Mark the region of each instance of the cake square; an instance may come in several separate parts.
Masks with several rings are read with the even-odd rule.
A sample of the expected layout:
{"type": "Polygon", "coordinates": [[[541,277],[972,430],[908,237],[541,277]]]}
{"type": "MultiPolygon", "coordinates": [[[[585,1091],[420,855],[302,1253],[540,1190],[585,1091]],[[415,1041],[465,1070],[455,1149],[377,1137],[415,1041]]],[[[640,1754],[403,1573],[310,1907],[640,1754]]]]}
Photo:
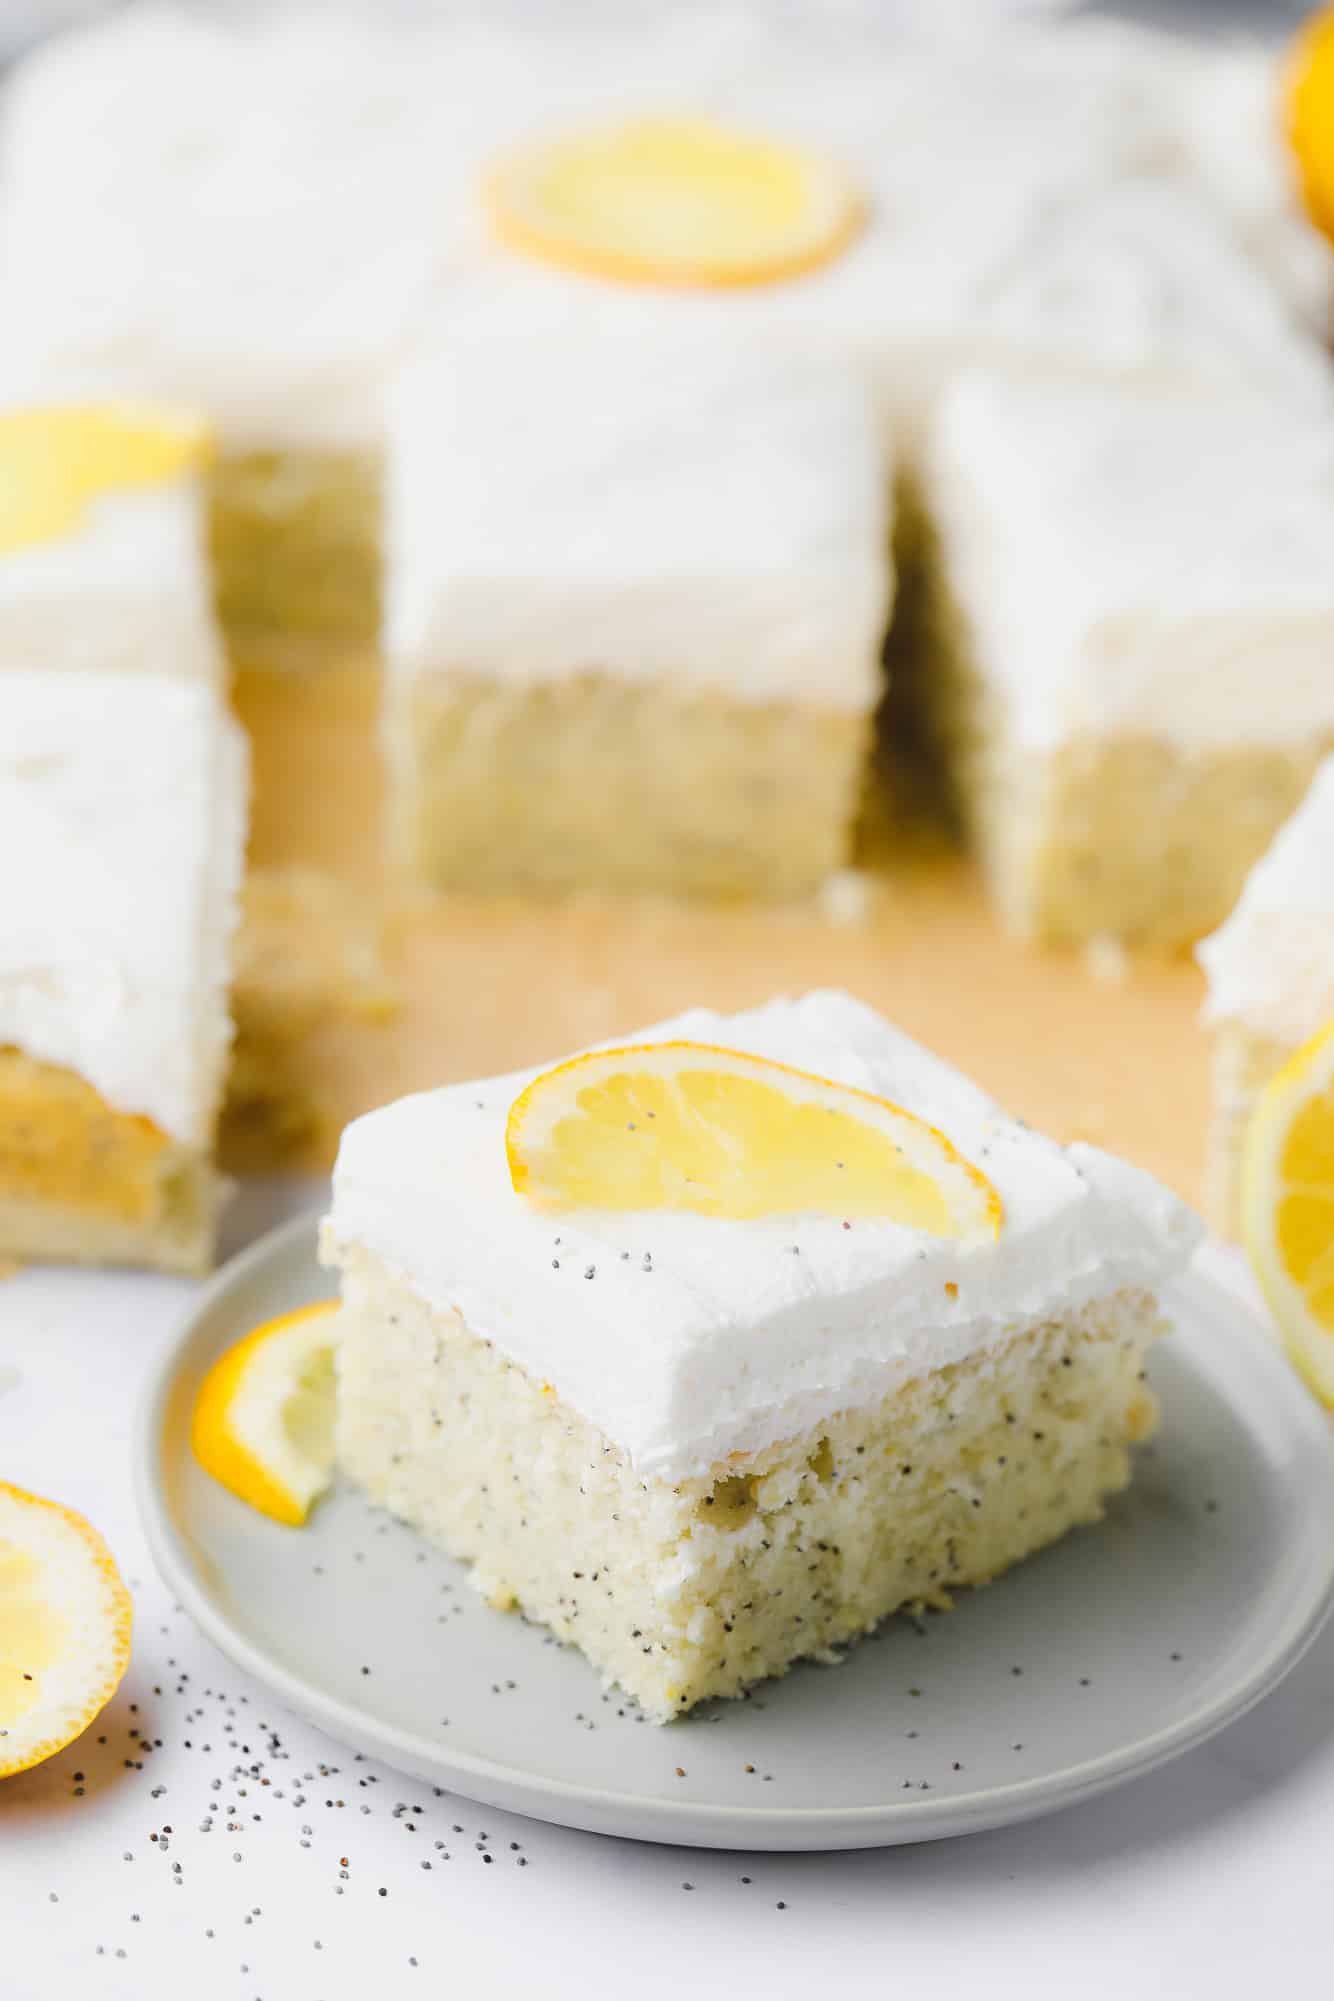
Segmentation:
{"type": "Polygon", "coordinates": [[[931,634],[913,689],[1005,921],[1016,933],[1047,941],[1111,937],[1133,945],[1176,949],[1203,934],[1232,908],[1249,868],[1302,796],[1323,751],[1334,745],[1334,571],[1326,558],[1334,532],[1334,433],[1309,413],[1242,392],[976,371],[946,395],[925,470],[931,634]]]}
{"type": "MultiPolygon", "coordinates": [[[[826,992],[728,1017],[698,1010],[638,1037],[669,1065],[684,1042],[725,1067],[730,1051],[796,1068],[798,1092],[827,1079],[926,1120],[962,1172],[989,1178],[994,1228],[970,1239],[861,1212],[698,1214],[677,1208],[551,1210],[517,1189],[506,1152],[514,1105],[530,1074],[409,1097],[353,1123],[342,1142],[322,1247],[342,1275],[337,1443],[342,1469],[378,1502],[465,1561],[483,1595],[545,1624],[661,1721],[853,1640],[902,1605],[947,1605],[955,1588],[983,1582],[1100,1510],[1130,1476],[1130,1446],[1153,1428],[1154,1400],[1143,1379],[1144,1352],[1164,1327],[1156,1291],[1187,1257],[1199,1233],[1190,1213],[1148,1177],[1084,1144],[1061,1148],[1017,1123],[959,1074],[848,996],[826,992]]],[[[609,1052],[613,1071],[644,1059],[638,1047],[609,1052]]]]}
{"type": "Polygon", "coordinates": [[[146,673],[13,671],[0,678],[0,847],[19,862],[6,869],[0,937],[0,1255],[202,1271],[210,1261],[222,1187],[211,1158],[231,1033],[227,1000],[230,953],[244,854],[247,758],[244,740],[213,685],[146,673]]]}
{"type": "Polygon", "coordinates": [[[139,404],[0,404],[0,672],[38,669],[160,674],[217,684],[222,676],[222,651],[214,620],[206,551],[205,486],[212,441],[205,425],[180,413],[139,404]]]}
{"type": "Polygon", "coordinates": [[[845,859],[868,743],[890,594],[889,474],[868,391],[853,371],[822,355],[708,339],[595,337],[457,342],[398,387],[388,433],[387,737],[394,850],[410,868],[438,886],[551,889],[599,886],[711,894],[800,895],[845,859]]]}
{"type": "Polygon", "coordinates": [[[1222,927],[1198,946],[1197,955],[1209,984],[1202,1018],[1212,1032],[1214,1105],[1206,1177],[1207,1203],[1214,1226],[1222,1236],[1239,1235],[1242,1150],[1250,1118],[1260,1092],[1296,1051],[1334,1017],[1334,759],[1322,763],[1305,798],[1247,877],[1240,899],[1222,927]]]}

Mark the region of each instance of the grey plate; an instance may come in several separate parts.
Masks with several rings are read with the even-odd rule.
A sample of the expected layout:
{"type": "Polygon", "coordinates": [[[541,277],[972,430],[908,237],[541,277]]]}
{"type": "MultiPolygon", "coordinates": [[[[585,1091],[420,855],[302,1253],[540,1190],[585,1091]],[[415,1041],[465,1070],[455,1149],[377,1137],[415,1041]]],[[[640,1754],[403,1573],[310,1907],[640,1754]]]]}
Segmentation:
{"type": "Polygon", "coordinates": [[[314,1223],[299,1218],[236,1259],[215,1278],[148,1390],[136,1452],[141,1510],[160,1571],[207,1636],[283,1702],[346,1743],[464,1796],[560,1823],[639,1839],[743,1849],[822,1849],[902,1843],[985,1829],[1085,1799],[1195,1746],[1270,1690],[1314,1638],[1334,1596],[1334,1461],[1324,1420],[1261,1331],[1226,1293],[1194,1276],[1171,1299],[1177,1330],[1153,1364],[1166,1419],[1132,1486],[1097,1528],[1078,1532],[943,1617],[892,1620],[836,1670],[806,1665],[742,1703],[710,1705],[664,1730],[646,1724],[574,1653],[518,1618],[490,1611],[469,1589],[465,1571],[346,1489],[331,1495],[302,1532],[267,1523],[203,1475],[188,1451],[189,1412],[198,1382],[220,1349],[261,1320],[330,1291],[314,1259],[314,1223]]]}

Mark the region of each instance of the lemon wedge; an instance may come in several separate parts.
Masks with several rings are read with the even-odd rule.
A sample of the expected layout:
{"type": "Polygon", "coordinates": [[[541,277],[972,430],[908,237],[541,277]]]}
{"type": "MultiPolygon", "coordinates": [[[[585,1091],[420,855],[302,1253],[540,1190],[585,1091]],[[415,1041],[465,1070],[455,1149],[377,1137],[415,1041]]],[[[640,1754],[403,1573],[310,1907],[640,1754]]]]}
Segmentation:
{"type": "Polygon", "coordinates": [[[823,156],[700,121],[653,119],[542,141],[510,152],[491,169],[485,189],[496,232],[511,247],[563,267],[626,281],[685,287],[740,287],[788,278],[831,260],[849,243],[864,221],[864,204],[837,164],[823,156]]]}
{"type": "Polygon", "coordinates": [[[132,1603],[105,1542],[83,1517],[60,1505],[0,1482],[0,1778],[26,1770],[54,1754],[81,1734],[110,1700],[123,1676],[130,1657],[132,1603]]]}
{"type": "Polygon", "coordinates": [[[1003,1214],[999,1193],[938,1131],[887,1100],[769,1060],[710,1045],[679,1041],[631,1046],[580,1056],[531,1081],[510,1109],[506,1144],[512,1185],[518,1193],[544,1206],[630,1211],[679,1210],[732,1221],[789,1213],[884,1219],[937,1237],[978,1240],[998,1235],[1003,1214]]]}
{"type": "Polygon", "coordinates": [[[1242,1168],[1242,1217],[1245,1242],[1254,1271],[1295,1365],[1322,1402],[1334,1407],[1334,1021],[1301,1049],[1261,1092],[1247,1129],[1242,1168]]]}
{"type": "Polygon", "coordinates": [[[76,528],[86,508],[103,494],[152,488],[208,461],[213,439],[206,426],[131,407],[74,406],[16,408],[0,413],[0,552],[10,552],[56,539],[76,528]]]}
{"type": "Polygon", "coordinates": [[[191,1440],[196,1460],[229,1491],[272,1520],[296,1527],[304,1523],[314,1502],[328,1489],[333,1477],[336,1331],[332,1317],[338,1302],[324,1300],[262,1324],[224,1353],[211,1367],[198,1393],[193,1410],[191,1440]]]}
{"type": "Polygon", "coordinates": [[[1328,236],[1334,239],[1334,7],[1327,7],[1310,18],[1294,42],[1288,70],[1285,109],[1288,140],[1297,162],[1304,201],[1313,222],[1328,236]]]}

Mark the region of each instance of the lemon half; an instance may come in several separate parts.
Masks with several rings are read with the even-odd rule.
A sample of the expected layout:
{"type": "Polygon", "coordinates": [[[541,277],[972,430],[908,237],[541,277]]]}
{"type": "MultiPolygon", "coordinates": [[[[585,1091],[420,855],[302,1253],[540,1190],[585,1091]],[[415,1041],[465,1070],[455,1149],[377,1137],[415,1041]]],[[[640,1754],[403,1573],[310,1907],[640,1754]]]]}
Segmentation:
{"type": "Polygon", "coordinates": [[[140,490],[168,483],[186,471],[205,464],[212,453],[212,436],[206,425],[131,406],[74,405],[18,408],[0,413],[0,552],[9,552],[60,538],[77,527],[86,509],[103,494],[140,490]]]}
{"type": "Polygon", "coordinates": [[[48,1758],[82,1733],[109,1701],[123,1677],[130,1655],[132,1603],[106,1543],[82,1516],[54,1502],[0,1482],[0,1779],[25,1770],[48,1758]]]}
{"type": "Polygon", "coordinates": [[[486,199],[498,234],[511,247],[563,267],[626,281],[685,287],[741,287],[788,278],[831,260],[849,243],[864,221],[864,202],[838,165],[820,154],[735,132],[705,121],[648,119],[603,130],[548,139],[513,151],[497,163],[486,180],[486,199]]]}
{"type": "Polygon", "coordinates": [[[1324,234],[1334,239],[1334,7],[1328,7],[1315,14],[1298,34],[1289,59],[1284,107],[1287,136],[1298,167],[1303,199],[1311,219],[1324,234]]]}
{"type": "Polygon", "coordinates": [[[1334,1022],[1305,1044],[1260,1094],[1247,1129],[1241,1182],[1243,1230],[1250,1261],[1293,1361],[1322,1402],[1334,1407],[1334,1022]]]}
{"type": "Polygon", "coordinates": [[[844,1219],[879,1217],[937,1237],[977,1240],[998,1235],[1004,1211],[997,1190],[939,1131],[887,1100],[769,1060],[709,1045],[680,1041],[594,1052],[558,1066],[533,1080],[514,1103],[507,1124],[507,1157],[515,1191],[544,1205],[625,1211],[678,1210],[735,1221],[781,1214],[815,1213],[844,1219]]]}
{"type": "Polygon", "coordinates": [[[336,1302],[324,1300],[262,1324],[228,1350],[211,1367],[197,1395],[192,1418],[191,1446],[199,1463],[228,1490],[270,1519],[296,1527],[305,1521],[312,1505],[332,1484],[334,1457],[336,1302]]]}

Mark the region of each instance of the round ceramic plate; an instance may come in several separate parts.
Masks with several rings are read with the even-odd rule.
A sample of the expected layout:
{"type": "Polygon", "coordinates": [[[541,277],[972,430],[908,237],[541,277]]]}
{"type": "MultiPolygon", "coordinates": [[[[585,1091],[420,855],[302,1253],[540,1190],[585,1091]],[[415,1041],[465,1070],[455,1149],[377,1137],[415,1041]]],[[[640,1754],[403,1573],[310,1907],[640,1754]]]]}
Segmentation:
{"type": "Polygon", "coordinates": [[[300,1532],[265,1521],[199,1470],[188,1449],[189,1413],[197,1385],[218,1351],[258,1322],[332,1290],[315,1261],[315,1225],[299,1218],[232,1262],[209,1287],[148,1391],[138,1442],[139,1495],[151,1545],[167,1582],[209,1638],[280,1700],[350,1746],[475,1800],[575,1826],[639,1839],[743,1849],[819,1849],[909,1842],[989,1828],[1085,1799],[1198,1744],[1273,1687],[1316,1634],[1334,1595],[1334,1461],[1324,1420],[1262,1332],[1224,1292],[1193,1276],[1169,1300],[1177,1329],[1152,1366],[1166,1415],[1131,1487],[1097,1528],[1079,1531],[942,1616],[893,1619],[835,1669],[806,1664],[742,1702],[709,1704],[664,1730],[648,1724],[577,1655],[520,1618],[490,1610],[469,1588],[466,1571],[346,1488],[335,1491],[300,1532]]]}

